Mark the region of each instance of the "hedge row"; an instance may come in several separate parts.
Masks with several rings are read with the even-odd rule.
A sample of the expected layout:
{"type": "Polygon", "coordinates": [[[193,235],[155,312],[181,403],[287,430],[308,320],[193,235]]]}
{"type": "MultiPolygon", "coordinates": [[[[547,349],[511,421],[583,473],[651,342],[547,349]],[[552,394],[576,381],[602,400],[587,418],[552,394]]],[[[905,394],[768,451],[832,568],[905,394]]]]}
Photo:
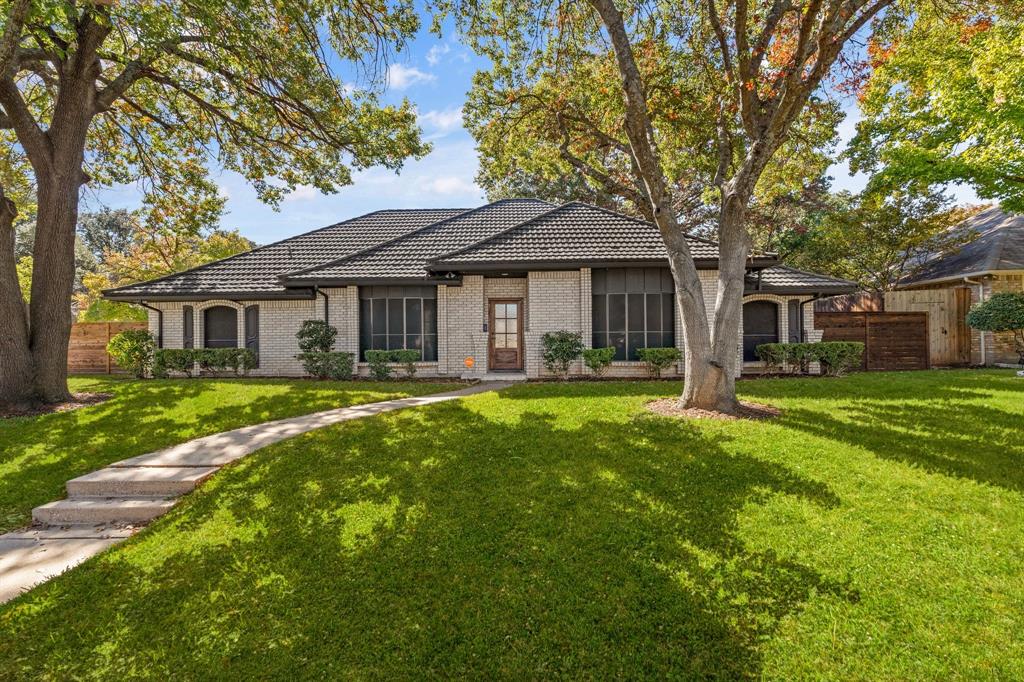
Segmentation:
{"type": "Polygon", "coordinates": [[[420,350],[412,349],[398,349],[396,350],[369,350],[365,352],[365,356],[371,376],[378,380],[389,380],[392,376],[392,365],[397,364],[402,366],[408,378],[412,378],[416,371],[415,363],[421,359],[422,355],[420,350]]]}
{"type": "Polygon", "coordinates": [[[166,378],[173,371],[191,378],[196,364],[203,371],[219,372],[230,371],[239,377],[256,367],[256,355],[250,350],[242,348],[221,348],[209,349],[202,349],[159,349],[154,352],[151,371],[154,378],[166,378]]]}
{"type": "Polygon", "coordinates": [[[758,357],[766,364],[765,371],[769,373],[778,373],[787,368],[794,373],[808,373],[810,363],[818,361],[829,376],[839,376],[861,365],[865,345],[860,342],[831,341],[811,343],[772,343],[758,345],[755,350],[758,357]]]}

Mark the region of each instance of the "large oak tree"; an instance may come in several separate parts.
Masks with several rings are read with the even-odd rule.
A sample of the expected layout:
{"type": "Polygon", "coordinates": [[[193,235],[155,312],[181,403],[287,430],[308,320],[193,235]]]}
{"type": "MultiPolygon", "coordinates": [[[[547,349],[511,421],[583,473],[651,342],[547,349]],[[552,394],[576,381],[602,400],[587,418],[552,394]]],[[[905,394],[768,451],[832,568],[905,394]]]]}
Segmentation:
{"type": "Polygon", "coordinates": [[[8,157],[0,170],[0,345],[0,401],[57,401],[67,398],[66,358],[74,268],[75,228],[83,185],[141,182],[152,208],[196,206],[196,230],[217,190],[206,171],[211,161],[248,179],[263,199],[274,203],[301,183],[327,192],[351,182],[352,170],[378,165],[397,169],[407,157],[424,154],[411,105],[383,106],[376,97],[380,60],[400,48],[419,23],[409,0],[227,0],[139,1],[0,0],[0,134],[8,157]],[[18,206],[9,184],[18,164],[27,164],[33,179],[37,206],[30,306],[26,310],[17,287],[12,225],[18,206]]]}
{"type": "Polygon", "coordinates": [[[690,0],[619,2],[612,0],[465,0],[440,3],[461,18],[460,28],[497,65],[478,80],[477,87],[521,99],[545,87],[562,95],[534,102],[554,113],[545,135],[561,134],[568,154],[561,156],[602,186],[629,199],[656,223],[668,250],[684,332],[686,376],[681,400],[685,405],[729,412],[736,410],[735,379],[746,265],[752,244],[747,215],[758,184],[799,127],[814,124],[806,118],[810,107],[842,63],[856,60],[852,39],[870,32],[872,23],[894,0],[690,0]],[[706,306],[700,279],[684,235],[701,222],[710,201],[721,253],[713,312],[706,306]],[[578,110],[602,112],[602,116],[573,116],[578,110]],[[614,75],[614,88],[606,87],[609,73],[614,75]]]}

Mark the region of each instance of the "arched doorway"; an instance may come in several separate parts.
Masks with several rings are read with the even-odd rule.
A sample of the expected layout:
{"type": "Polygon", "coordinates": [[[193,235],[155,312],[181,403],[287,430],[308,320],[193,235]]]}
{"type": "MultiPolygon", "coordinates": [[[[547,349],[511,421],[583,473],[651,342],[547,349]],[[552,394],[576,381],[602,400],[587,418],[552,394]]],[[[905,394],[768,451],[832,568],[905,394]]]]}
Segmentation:
{"type": "Polygon", "coordinates": [[[770,301],[753,301],[743,304],[743,362],[750,362],[759,360],[756,354],[756,347],[761,344],[770,343],[775,343],[779,342],[778,327],[778,305],[770,301]]]}
{"type": "Polygon", "coordinates": [[[227,306],[214,306],[204,310],[204,348],[233,348],[238,346],[237,310],[227,306]]]}

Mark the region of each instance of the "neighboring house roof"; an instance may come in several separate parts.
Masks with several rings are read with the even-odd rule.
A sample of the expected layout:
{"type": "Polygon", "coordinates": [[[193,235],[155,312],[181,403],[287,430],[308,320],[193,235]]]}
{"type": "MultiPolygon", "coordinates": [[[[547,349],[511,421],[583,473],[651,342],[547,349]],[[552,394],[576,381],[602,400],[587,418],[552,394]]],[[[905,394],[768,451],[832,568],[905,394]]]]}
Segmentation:
{"type": "Polygon", "coordinates": [[[290,292],[278,279],[280,274],[323,263],[380,244],[423,227],[464,212],[468,209],[397,209],[379,211],[312,231],[221,260],[154,280],[104,291],[108,298],[127,300],[171,298],[204,298],[252,295],[285,297],[292,296],[309,297],[309,291],[290,292]]]}
{"type": "MultiPolygon", "coordinates": [[[[458,273],[555,268],[597,267],[615,265],[664,265],[668,256],[655,224],[578,202],[557,206],[535,199],[513,199],[494,202],[475,209],[414,209],[378,211],[173,275],[104,292],[107,298],[132,301],[197,300],[216,298],[310,298],[314,287],[369,283],[407,284],[456,277],[458,273]]],[[[799,293],[834,293],[854,290],[852,283],[781,267],[775,254],[760,254],[748,261],[753,268],[768,268],[760,278],[762,290],[799,293]]],[[[715,268],[718,260],[718,244],[703,238],[687,237],[698,267],[715,268]]]]}
{"type": "Polygon", "coordinates": [[[389,242],[328,263],[285,275],[282,279],[289,284],[328,284],[334,282],[356,282],[368,280],[422,280],[431,276],[426,266],[429,260],[478,242],[556,208],[552,203],[531,199],[510,199],[495,202],[425,227],[389,242]]]}
{"type": "Polygon", "coordinates": [[[852,281],[830,277],[816,273],[801,270],[782,265],[775,265],[747,275],[747,292],[760,291],[767,293],[792,294],[836,294],[852,292],[858,288],[858,284],[852,281]]]}
{"type": "Polygon", "coordinates": [[[997,208],[990,208],[975,215],[950,228],[963,233],[963,241],[957,250],[950,253],[933,254],[925,259],[925,265],[913,275],[901,281],[900,286],[916,285],[928,282],[952,280],[1006,270],[1024,271],[1024,215],[1010,215],[997,208]]]}
{"type": "MultiPolygon", "coordinates": [[[[605,263],[661,263],[667,260],[668,255],[657,227],[649,222],[579,202],[571,202],[470,246],[435,259],[429,266],[434,271],[491,269],[600,264],[605,263]]],[[[688,237],[691,253],[698,264],[715,265],[718,259],[717,243],[695,237],[688,237]]],[[[766,264],[777,263],[777,257],[770,253],[760,259],[766,264]]]]}

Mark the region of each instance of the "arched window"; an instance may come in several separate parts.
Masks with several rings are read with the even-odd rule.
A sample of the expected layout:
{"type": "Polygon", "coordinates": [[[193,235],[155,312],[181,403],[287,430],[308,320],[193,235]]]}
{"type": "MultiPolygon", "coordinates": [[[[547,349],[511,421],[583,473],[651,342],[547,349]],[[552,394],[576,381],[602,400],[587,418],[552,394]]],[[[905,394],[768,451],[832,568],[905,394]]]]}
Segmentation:
{"type": "Polygon", "coordinates": [[[744,362],[757,361],[756,347],[761,344],[779,342],[779,317],[778,306],[774,301],[750,301],[743,305],[743,358],[744,362]]]}
{"type": "Polygon", "coordinates": [[[227,306],[215,306],[205,309],[204,314],[204,348],[233,348],[238,346],[237,310],[227,306]]]}

